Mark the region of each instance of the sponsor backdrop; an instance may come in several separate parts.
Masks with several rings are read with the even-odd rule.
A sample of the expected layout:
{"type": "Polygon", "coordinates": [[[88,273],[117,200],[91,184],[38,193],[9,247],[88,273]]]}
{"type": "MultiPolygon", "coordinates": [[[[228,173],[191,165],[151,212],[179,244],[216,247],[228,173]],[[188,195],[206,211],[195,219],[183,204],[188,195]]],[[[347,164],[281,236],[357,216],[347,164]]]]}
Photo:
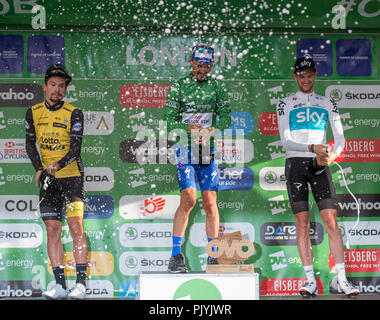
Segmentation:
{"type": "MultiPolygon", "coordinates": [[[[338,103],[347,141],[344,152],[337,161],[342,167],[342,172],[334,163],[331,168],[338,195],[338,218],[345,245],[345,259],[349,277],[365,293],[379,292],[380,250],[380,175],[379,171],[380,151],[380,63],[380,37],[378,32],[361,32],[351,29],[334,33],[325,23],[331,24],[331,7],[324,2],[325,11],[292,5],[281,7],[279,25],[283,28],[288,20],[295,31],[237,32],[213,34],[206,27],[194,32],[184,32],[167,24],[164,32],[99,29],[95,31],[64,28],[19,31],[16,27],[0,31],[0,297],[37,297],[54,282],[46,248],[46,232],[38,212],[38,191],[34,185],[34,170],[26,154],[24,119],[27,107],[43,100],[42,84],[44,71],[52,63],[63,63],[74,78],[67,90],[66,101],[84,110],[85,124],[82,157],[85,167],[86,208],[84,224],[89,246],[88,273],[88,297],[138,297],[138,273],[142,271],[166,271],[170,255],[173,216],[180,201],[171,145],[163,118],[163,109],[170,84],[189,72],[190,49],[196,41],[212,43],[217,50],[217,59],[212,74],[224,81],[228,90],[232,111],[232,126],[216,141],[220,154],[220,189],[217,202],[221,217],[220,233],[230,233],[238,230],[255,244],[255,254],[245,263],[252,263],[260,275],[260,295],[296,295],[305,277],[296,244],[296,229],[286,190],[284,171],[284,151],[279,139],[275,107],[278,99],[297,91],[291,72],[295,58],[306,53],[312,54],[317,63],[316,92],[333,98],[338,103]],[[305,13],[312,15],[305,23],[313,23],[314,32],[297,34],[298,23],[305,13]],[[346,184],[358,200],[359,208],[347,190],[346,184]],[[360,222],[352,229],[357,220],[358,208],[360,213],[360,222]],[[293,8],[296,13],[287,20],[293,8]]],[[[328,240],[315,204],[310,197],[311,219],[311,234],[320,293],[336,293],[335,265],[329,251],[328,240]]],[[[191,214],[183,250],[190,271],[205,270],[207,257],[206,250],[205,213],[199,191],[196,204],[191,214]]],[[[350,13],[348,24],[372,28],[380,13],[373,1],[363,1],[350,13]]],[[[30,20],[32,15],[16,1],[2,1],[3,9],[0,13],[10,25],[26,17],[30,20]]],[[[65,220],[61,238],[65,251],[66,275],[71,284],[75,279],[72,240],[65,220]]],[[[58,24],[78,25],[78,14],[67,15],[51,10],[58,24]]],[[[252,5],[247,16],[242,15],[235,26],[244,29],[244,23],[252,23],[255,11],[252,5]]],[[[84,23],[91,25],[90,15],[99,19],[110,17],[110,12],[101,18],[95,7],[84,14],[84,23]]],[[[270,28],[275,24],[264,6],[257,20],[269,21],[270,28]]],[[[135,6],[127,15],[129,21],[138,21],[138,10],[135,6]]],[[[221,25],[225,26],[224,15],[220,13],[221,25]]],[[[333,137],[329,131],[328,141],[333,144],[333,137]]],[[[122,17],[111,15],[117,23],[122,17]]]]}

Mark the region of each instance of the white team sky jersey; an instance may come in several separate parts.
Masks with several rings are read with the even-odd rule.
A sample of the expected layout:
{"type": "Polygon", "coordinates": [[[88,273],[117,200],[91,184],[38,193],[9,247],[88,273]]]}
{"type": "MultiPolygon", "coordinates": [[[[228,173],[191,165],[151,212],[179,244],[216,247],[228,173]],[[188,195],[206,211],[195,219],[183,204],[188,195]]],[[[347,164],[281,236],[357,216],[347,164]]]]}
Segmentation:
{"type": "Polygon", "coordinates": [[[345,142],[343,130],[337,106],[335,102],[323,96],[318,95],[314,93],[305,94],[299,91],[288,97],[281,99],[277,105],[277,114],[281,141],[286,152],[286,157],[313,157],[316,155],[308,151],[308,144],[326,144],[326,134],[329,122],[334,138],[334,151],[339,155],[343,149],[345,142]]]}

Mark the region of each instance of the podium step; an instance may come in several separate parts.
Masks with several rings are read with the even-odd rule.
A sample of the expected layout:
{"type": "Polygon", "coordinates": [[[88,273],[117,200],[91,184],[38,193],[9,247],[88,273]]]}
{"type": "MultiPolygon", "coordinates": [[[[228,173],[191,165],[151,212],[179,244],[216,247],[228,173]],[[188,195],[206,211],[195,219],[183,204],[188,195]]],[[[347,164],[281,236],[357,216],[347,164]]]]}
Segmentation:
{"type": "Polygon", "coordinates": [[[259,275],[256,273],[221,273],[213,274],[202,272],[193,272],[177,274],[172,274],[161,272],[142,272],[139,276],[139,294],[140,300],[259,300],[259,275]]]}

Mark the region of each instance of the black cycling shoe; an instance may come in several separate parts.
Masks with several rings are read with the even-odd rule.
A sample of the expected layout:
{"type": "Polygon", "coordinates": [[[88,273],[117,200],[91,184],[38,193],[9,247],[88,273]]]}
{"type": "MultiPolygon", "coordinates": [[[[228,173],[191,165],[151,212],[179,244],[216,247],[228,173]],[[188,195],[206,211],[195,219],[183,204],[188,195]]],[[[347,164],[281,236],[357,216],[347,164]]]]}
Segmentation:
{"type": "Polygon", "coordinates": [[[218,264],[218,260],[219,259],[215,258],[208,256],[207,263],[207,265],[218,265],[219,263],[218,264]]]}
{"type": "Polygon", "coordinates": [[[170,257],[168,269],[169,274],[170,273],[187,273],[188,271],[185,265],[185,259],[183,255],[184,254],[179,253],[179,254],[170,257]]]}

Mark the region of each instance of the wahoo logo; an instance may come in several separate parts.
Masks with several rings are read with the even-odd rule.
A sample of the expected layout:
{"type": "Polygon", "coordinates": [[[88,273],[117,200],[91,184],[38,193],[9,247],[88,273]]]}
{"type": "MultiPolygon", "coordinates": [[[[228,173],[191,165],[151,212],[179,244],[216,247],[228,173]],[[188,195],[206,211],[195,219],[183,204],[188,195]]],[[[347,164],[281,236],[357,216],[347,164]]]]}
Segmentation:
{"type": "Polygon", "coordinates": [[[290,112],[290,131],[297,130],[307,129],[316,130],[326,130],[327,126],[328,118],[328,111],[321,108],[309,107],[300,107],[302,108],[295,109],[290,112]]]}

